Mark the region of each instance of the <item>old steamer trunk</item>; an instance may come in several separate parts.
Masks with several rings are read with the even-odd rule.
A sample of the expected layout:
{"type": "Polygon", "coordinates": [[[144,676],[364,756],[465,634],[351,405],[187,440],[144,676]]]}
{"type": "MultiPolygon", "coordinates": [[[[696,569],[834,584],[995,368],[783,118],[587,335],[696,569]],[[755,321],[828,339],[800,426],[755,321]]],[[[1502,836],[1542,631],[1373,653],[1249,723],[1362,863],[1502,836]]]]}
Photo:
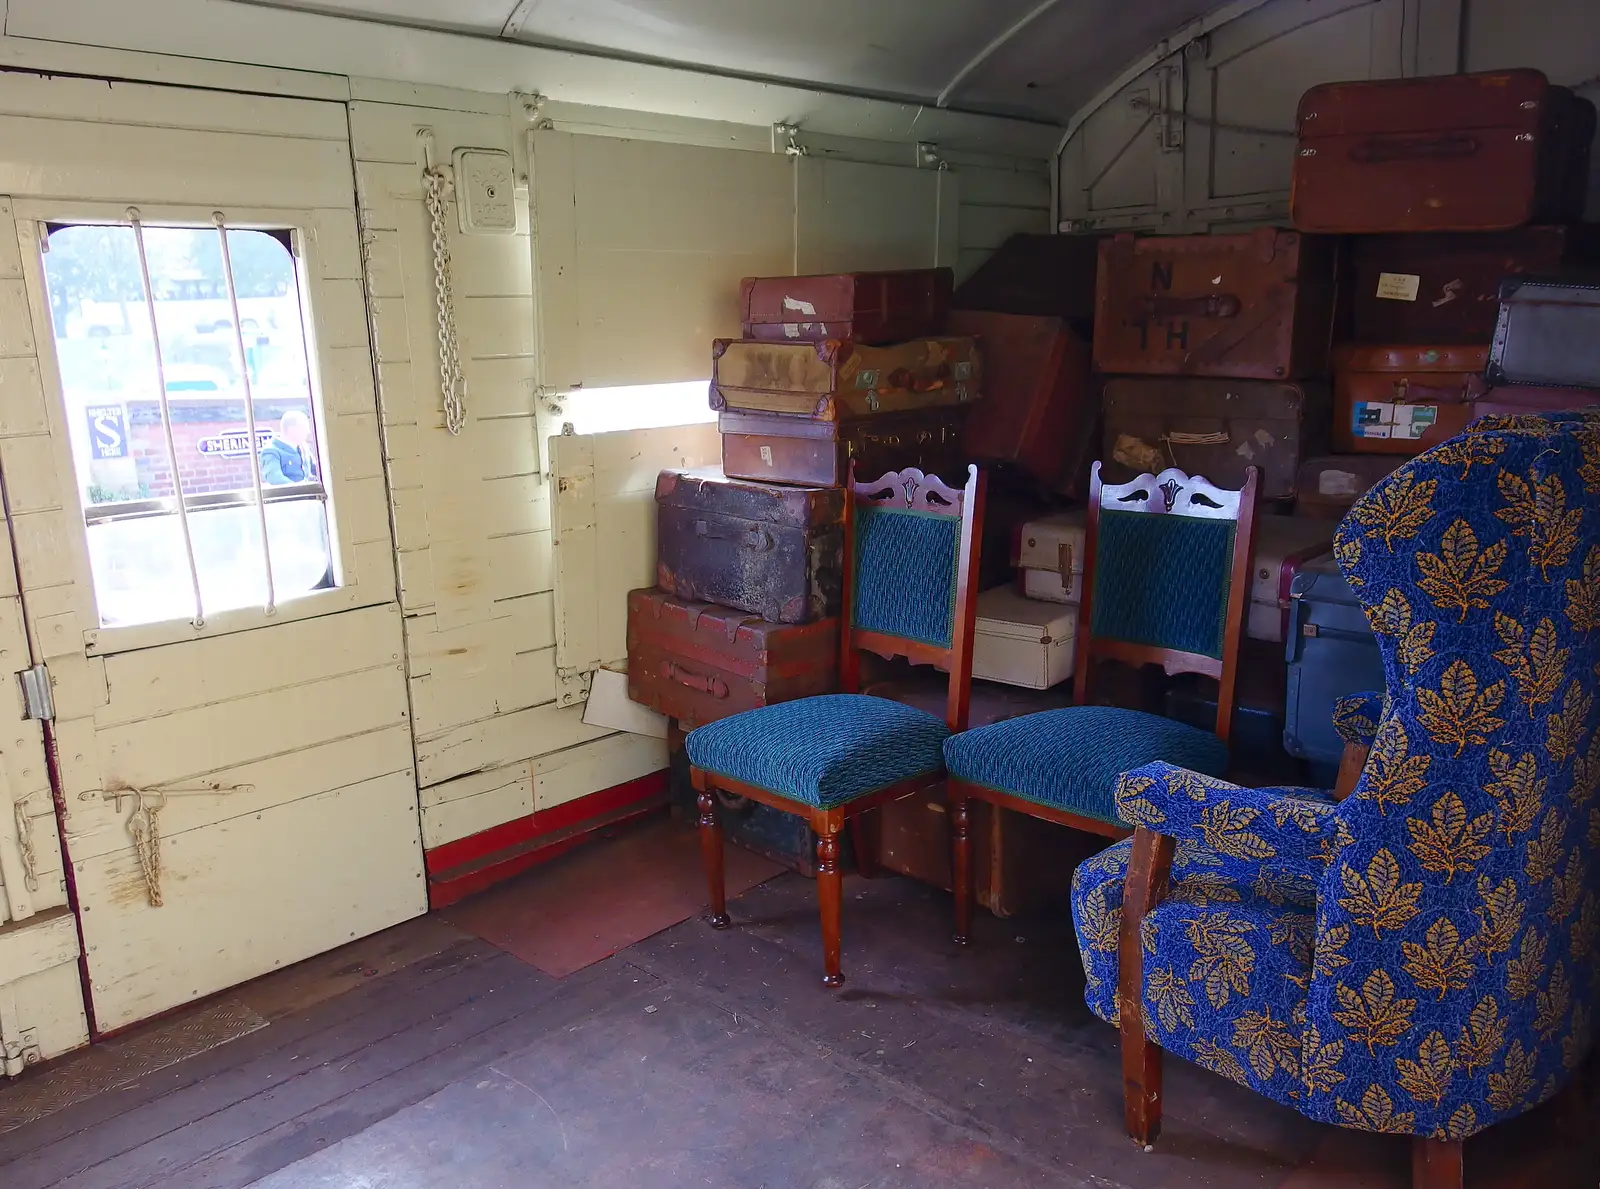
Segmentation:
{"type": "Polygon", "coordinates": [[[674,598],[662,591],[647,589],[629,592],[627,629],[629,698],[678,721],[685,730],[761,706],[836,691],[839,654],[839,622],[832,618],[801,625],[777,625],[734,609],[674,598]]]}
{"type": "Polygon", "coordinates": [[[925,338],[882,348],[835,340],[818,343],[768,343],[739,340],[715,341],[711,406],[718,411],[780,414],[824,420],[841,420],[872,415],[960,406],[977,399],[982,394],[982,374],[976,342],[969,338],[925,338]]]}
{"type": "Polygon", "coordinates": [[[838,421],[824,421],[788,415],[733,412],[719,413],[724,474],[728,476],[768,482],[841,487],[846,482],[852,460],[861,475],[876,475],[912,467],[940,476],[960,475],[967,464],[962,448],[963,414],[960,409],[936,409],[838,421]]]}
{"type": "Polygon", "coordinates": [[[657,583],[664,591],[684,599],[718,603],[780,623],[806,623],[838,613],[843,567],[843,494],[837,489],[785,487],[729,478],[713,468],[691,471],[663,471],[657,480],[658,532],[657,583]]]}
{"type": "Polygon", "coordinates": [[[950,307],[954,273],[948,268],[911,270],[743,279],[740,292],[742,332],[746,339],[782,342],[817,342],[833,339],[885,345],[941,332],[950,307]]]}

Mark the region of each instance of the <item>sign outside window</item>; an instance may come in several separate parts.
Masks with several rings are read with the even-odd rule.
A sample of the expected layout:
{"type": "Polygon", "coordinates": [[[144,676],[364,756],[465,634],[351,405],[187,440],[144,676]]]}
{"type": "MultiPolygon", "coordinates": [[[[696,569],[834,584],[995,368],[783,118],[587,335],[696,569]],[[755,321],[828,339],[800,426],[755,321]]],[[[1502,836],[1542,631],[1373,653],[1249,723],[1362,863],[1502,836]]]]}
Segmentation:
{"type": "Polygon", "coordinates": [[[128,438],[125,411],[123,405],[91,405],[86,408],[91,456],[95,460],[121,459],[128,456],[128,438]]]}

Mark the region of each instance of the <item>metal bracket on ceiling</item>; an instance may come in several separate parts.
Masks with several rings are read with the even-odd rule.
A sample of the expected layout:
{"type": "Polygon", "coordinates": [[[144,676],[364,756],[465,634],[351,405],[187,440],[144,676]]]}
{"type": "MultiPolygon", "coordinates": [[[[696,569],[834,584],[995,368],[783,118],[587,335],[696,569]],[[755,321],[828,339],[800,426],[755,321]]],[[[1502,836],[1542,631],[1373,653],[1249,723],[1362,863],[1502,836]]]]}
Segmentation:
{"type": "Polygon", "coordinates": [[[809,155],[809,150],[797,140],[801,130],[797,124],[778,122],[772,125],[772,150],[774,154],[782,152],[790,156],[801,157],[809,155]]]}
{"type": "Polygon", "coordinates": [[[941,155],[937,144],[930,142],[918,142],[916,149],[916,161],[918,169],[949,170],[949,164],[941,155]]]}

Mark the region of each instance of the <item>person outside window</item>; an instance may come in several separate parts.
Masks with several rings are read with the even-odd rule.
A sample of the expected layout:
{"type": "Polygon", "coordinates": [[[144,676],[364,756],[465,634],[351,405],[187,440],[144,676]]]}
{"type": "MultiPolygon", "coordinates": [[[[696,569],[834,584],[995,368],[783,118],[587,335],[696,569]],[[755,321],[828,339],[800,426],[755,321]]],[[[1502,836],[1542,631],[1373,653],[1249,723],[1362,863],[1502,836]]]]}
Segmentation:
{"type": "Polygon", "coordinates": [[[305,482],[316,479],[316,468],[312,448],[312,426],[307,414],[293,409],[284,415],[273,438],[260,452],[262,483],[270,485],[281,485],[305,482]]]}

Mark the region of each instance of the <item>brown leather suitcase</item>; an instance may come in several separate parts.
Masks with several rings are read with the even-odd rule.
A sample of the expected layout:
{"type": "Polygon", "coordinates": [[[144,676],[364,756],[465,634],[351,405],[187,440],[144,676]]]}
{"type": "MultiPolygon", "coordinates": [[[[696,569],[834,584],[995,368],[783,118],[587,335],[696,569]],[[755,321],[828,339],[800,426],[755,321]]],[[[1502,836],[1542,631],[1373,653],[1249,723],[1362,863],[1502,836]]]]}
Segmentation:
{"type": "Polygon", "coordinates": [[[627,629],[629,698],[678,721],[685,730],[760,706],[836,691],[839,647],[838,620],[828,619],[802,625],[776,625],[730,608],[676,599],[657,588],[629,592],[627,629]]]}
{"type": "Polygon", "coordinates": [[[1327,84],[1308,89],[1301,99],[1297,123],[1299,142],[1292,175],[1291,218],[1297,229],[1322,233],[1371,233],[1425,231],[1502,231],[1536,222],[1571,223],[1581,219],[1595,117],[1593,105],[1548,81],[1538,70],[1517,69],[1487,73],[1327,84]]]}
{"type": "Polygon", "coordinates": [[[1467,425],[1474,384],[1489,359],[1487,346],[1373,346],[1349,344],[1336,351],[1332,445],[1339,452],[1415,455],[1425,448],[1424,435],[1441,439],[1451,436],[1467,425]]]}
{"type": "Polygon", "coordinates": [[[1324,449],[1329,397],[1324,384],[1182,378],[1118,378],[1107,381],[1104,400],[1103,475],[1107,482],[1119,482],[1174,466],[1225,488],[1241,488],[1248,466],[1261,467],[1260,494],[1263,500],[1287,500],[1295,497],[1297,475],[1303,459],[1324,449]]]}
{"type": "Polygon", "coordinates": [[[1399,466],[1405,459],[1388,455],[1345,454],[1341,455],[1324,455],[1308,459],[1302,466],[1296,484],[1297,492],[1293,514],[1310,518],[1340,520],[1356,500],[1399,466]]]}
{"type": "Polygon", "coordinates": [[[727,476],[776,483],[792,483],[826,487],[842,487],[848,479],[850,461],[856,460],[860,476],[872,476],[911,467],[944,477],[963,474],[967,463],[960,447],[964,414],[957,408],[893,414],[842,421],[822,421],[786,415],[725,412],[718,415],[722,439],[723,471],[727,476]]]}
{"type": "Polygon", "coordinates": [[[1351,248],[1352,338],[1360,342],[1387,344],[1487,344],[1492,341],[1499,312],[1501,283],[1509,277],[1544,273],[1600,262],[1600,225],[1582,224],[1566,226],[1533,226],[1504,232],[1380,235],[1356,237],[1351,248]]]}
{"type": "Polygon", "coordinates": [[[1098,410],[1091,397],[1089,345],[1059,318],[955,310],[951,315],[952,332],[977,339],[985,364],[985,401],[966,421],[965,453],[974,459],[1013,464],[1044,484],[1054,484],[1066,473],[1075,471],[1097,446],[1095,424],[1098,410]]]}
{"type": "Polygon", "coordinates": [[[713,410],[779,414],[833,421],[884,413],[966,405],[981,396],[983,379],[979,353],[972,338],[921,338],[883,348],[835,340],[818,343],[771,343],[746,340],[715,340],[713,347],[712,405],[713,410]]]}
{"type": "Polygon", "coordinates": [[[1337,242],[1270,227],[1245,233],[1207,236],[1138,236],[1122,233],[1101,241],[1094,337],[1094,365],[1104,373],[1179,375],[1291,380],[1324,372],[1333,331],[1337,281],[1337,242]]]}
{"type": "Polygon", "coordinates": [[[740,292],[742,332],[746,339],[782,342],[819,342],[831,339],[884,345],[943,332],[953,289],[953,272],[948,268],[743,279],[740,292]]]}
{"type": "Polygon", "coordinates": [[[843,495],[840,489],[788,487],[729,478],[713,468],[689,471],[663,470],[657,480],[657,583],[664,591],[682,599],[717,603],[779,623],[805,623],[838,614],[843,568],[843,495]]]}
{"type": "Polygon", "coordinates": [[[971,276],[956,288],[952,303],[954,309],[1060,318],[1086,338],[1092,334],[1100,235],[1016,233],[1006,240],[971,276]]]}

